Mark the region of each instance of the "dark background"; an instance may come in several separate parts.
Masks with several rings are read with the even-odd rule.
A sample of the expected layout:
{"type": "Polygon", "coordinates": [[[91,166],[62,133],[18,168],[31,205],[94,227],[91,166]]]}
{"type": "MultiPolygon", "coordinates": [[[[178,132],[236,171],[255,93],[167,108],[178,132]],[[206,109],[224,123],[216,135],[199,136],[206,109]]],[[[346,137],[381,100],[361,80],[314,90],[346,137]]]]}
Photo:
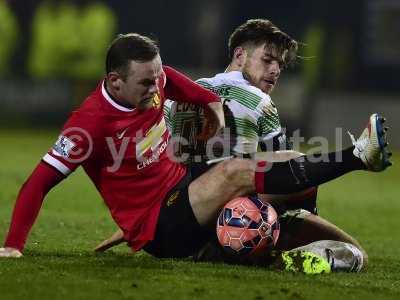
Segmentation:
{"type": "MultiPolygon", "coordinates": [[[[29,72],[28,61],[33,45],[32,23],[40,6],[46,3],[56,8],[67,2],[81,11],[94,3],[103,3],[115,17],[113,22],[110,18],[110,28],[114,28],[110,40],[118,33],[137,32],[152,36],[160,42],[163,62],[189,74],[192,78],[209,77],[224,70],[228,63],[227,41],[234,28],[250,18],[268,18],[284,31],[302,43],[300,48],[298,64],[283,74],[278,88],[271,96],[280,108],[282,119],[290,130],[301,128],[309,135],[331,135],[326,131],[335,126],[351,126],[364,119],[370,112],[379,111],[389,115],[393,122],[397,123],[397,116],[400,112],[398,75],[400,70],[400,2],[391,0],[283,1],[239,1],[235,0],[171,1],[59,1],[7,0],[6,4],[16,19],[18,34],[6,71],[0,74],[0,88],[3,92],[0,101],[0,127],[61,125],[69,111],[83,100],[87,93],[103,75],[101,71],[88,78],[60,73],[56,75],[37,78],[29,72]],[[310,38],[310,32],[318,32],[317,37],[310,38]]],[[[87,46],[87,41],[81,40],[81,47],[87,46]]],[[[90,30],[97,31],[95,26],[90,30]]]]}

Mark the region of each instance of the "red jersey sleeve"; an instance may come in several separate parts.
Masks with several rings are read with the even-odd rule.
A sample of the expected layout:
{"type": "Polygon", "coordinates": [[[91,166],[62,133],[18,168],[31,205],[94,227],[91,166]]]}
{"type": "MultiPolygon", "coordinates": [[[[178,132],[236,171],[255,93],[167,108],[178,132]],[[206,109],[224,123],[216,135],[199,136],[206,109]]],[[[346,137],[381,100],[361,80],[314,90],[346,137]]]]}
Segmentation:
{"type": "Polygon", "coordinates": [[[12,247],[22,251],[26,240],[40,209],[44,198],[47,193],[65,177],[52,167],[43,162],[40,162],[31,175],[23,185],[20,191],[16,201],[11,222],[9,231],[5,243],[5,247],[12,247]]]}
{"type": "Polygon", "coordinates": [[[164,90],[165,98],[180,102],[192,103],[203,107],[213,102],[220,102],[219,96],[214,93],[204,88],[187,77],[181,73],[172,68],[168,66],[163,66],[163,69],[166,75],[166,80],[164,90]]]}

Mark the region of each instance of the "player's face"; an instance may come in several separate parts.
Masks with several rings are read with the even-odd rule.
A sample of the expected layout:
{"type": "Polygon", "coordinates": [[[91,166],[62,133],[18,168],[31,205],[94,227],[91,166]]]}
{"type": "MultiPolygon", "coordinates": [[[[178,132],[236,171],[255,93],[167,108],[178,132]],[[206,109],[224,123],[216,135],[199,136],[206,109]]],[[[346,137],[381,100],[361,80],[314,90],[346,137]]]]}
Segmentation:
{"type": "Polygon", "coordinates": [[[242,71],[244,77],[253,85],[257,87],[267,94],[271,93],[277,83],[279,77],[281,72],[281,67],[283,64],[283,59],[282,55],[280,55],[275,47],[268,47],[264,44],[247,51],[247,55],[245,61],[242,71]]]}
{"type": "Polygon", "coordinates": [[[141,62],[131,61],[127,77],[120,85],[120,96],[124,102],[128,103],[128,104],[141,110],[145,110],[151,108],[153,105],[153,98],[159,91],[158,84],[159,80],[163,74],[161,58],[158,54],[153,60],[146,62],[141,62]]]}

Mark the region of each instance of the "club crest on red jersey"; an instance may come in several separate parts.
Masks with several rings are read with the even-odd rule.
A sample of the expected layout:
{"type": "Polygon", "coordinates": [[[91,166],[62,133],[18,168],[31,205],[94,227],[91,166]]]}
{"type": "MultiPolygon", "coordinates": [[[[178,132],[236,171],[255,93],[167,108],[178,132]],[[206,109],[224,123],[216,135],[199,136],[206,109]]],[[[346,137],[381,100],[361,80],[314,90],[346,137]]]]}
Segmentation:
{"type": "Polygon", "coordinates": [[[153,107],[159,109],[161,105],[160,97],[158,93],[153,97],[153,107]]]}
{"type": "Polygon", "coordinates": [[[170,195],[166,202],[166,206],[169,207],[175,204],[176,204],[178,197],[180,193],[180,191],[176,191],[171,195],[170,195]]]}

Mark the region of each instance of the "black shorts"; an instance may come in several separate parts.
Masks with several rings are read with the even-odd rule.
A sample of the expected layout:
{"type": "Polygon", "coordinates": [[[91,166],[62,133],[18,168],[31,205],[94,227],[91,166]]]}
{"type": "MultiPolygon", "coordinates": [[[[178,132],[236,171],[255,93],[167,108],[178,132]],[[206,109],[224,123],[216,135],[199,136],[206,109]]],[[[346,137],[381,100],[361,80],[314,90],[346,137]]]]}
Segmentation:
{"type": "Polygon", "coordinates": [[[145,251],[156,257],[163,258],[179,258],[191,256],[209,241],[212,237],[216,235],[215,230],[200,226],[194,214],[189,200],[188,191],[189,184],[202,174],[207,171],[210,167],[205,164],[193,164],[188,166],[187,173],[173,189],[171,189],[165,198],[161,207],[155,234],[154,239],[146,244],[143,248],[145,251]]]}

